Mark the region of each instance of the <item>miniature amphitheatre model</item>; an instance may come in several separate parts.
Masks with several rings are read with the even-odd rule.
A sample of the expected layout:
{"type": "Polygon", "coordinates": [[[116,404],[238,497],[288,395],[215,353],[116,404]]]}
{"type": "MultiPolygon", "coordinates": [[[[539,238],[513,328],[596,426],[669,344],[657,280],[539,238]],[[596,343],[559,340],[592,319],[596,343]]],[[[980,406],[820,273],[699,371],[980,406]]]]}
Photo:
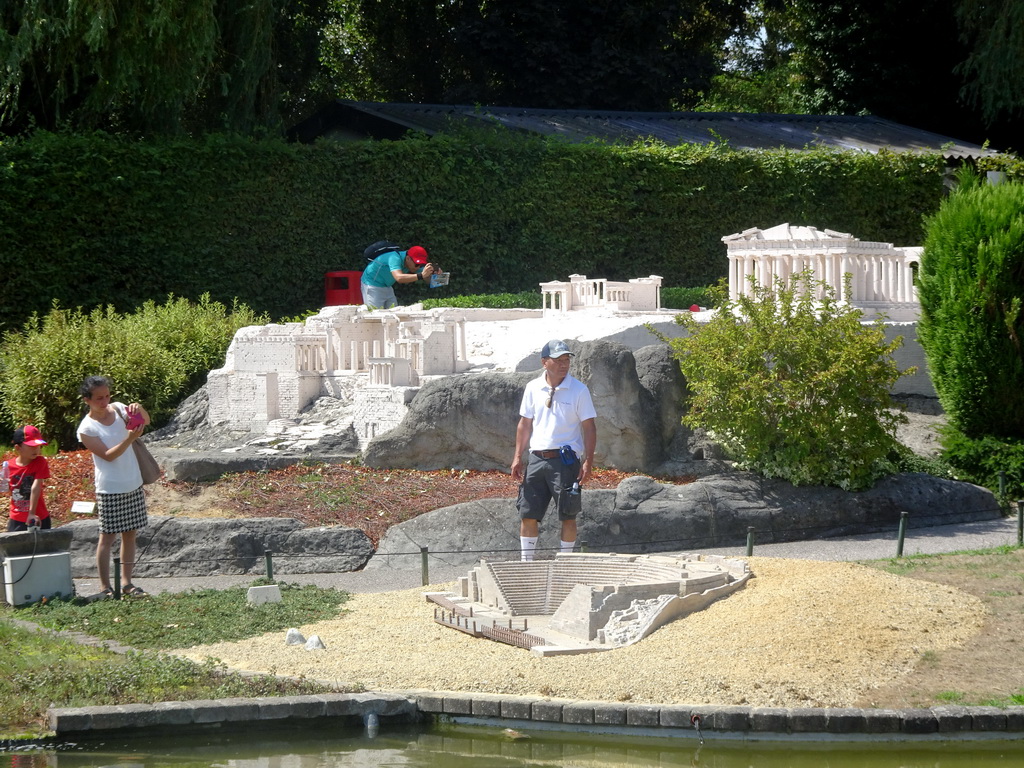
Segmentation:
{"type": "Polygon", "coordinates": [[[425,599],[436,604],[434,621],[478,637],[484,637],[530,650],[535,655],[542,657],[609,650],[638,642],[664,624],[704,608],[743,587],[751,575],[747,561],[711,555],[647,555],[558,553],[553,560],[491,562],[483,559],[466,577],[459,578],[456,593],[425,593],[425,599]]]}

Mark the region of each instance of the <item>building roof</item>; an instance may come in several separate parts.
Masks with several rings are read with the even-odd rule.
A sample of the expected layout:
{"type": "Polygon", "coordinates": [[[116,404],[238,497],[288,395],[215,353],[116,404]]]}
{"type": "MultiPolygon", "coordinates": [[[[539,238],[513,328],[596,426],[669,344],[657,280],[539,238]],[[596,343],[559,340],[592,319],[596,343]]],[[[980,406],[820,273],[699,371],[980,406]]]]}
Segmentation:
{"type": "Polygon", "coordinates": [[[291,138],[305,142],[336,133],[354,138],[399,138],[409,130],[435,135],[459,123],[502,126],[535,134],[560,136],[570,141],[606,141],[610,143],[655,139],[670,145],[724,143],[735,149],[760,149],[826,147],[875,153],[883,148],[898,152],[940,152],[947,158],[974,159],[999,153],[995,150],[873,116],[808,115],[794,114],[688,112],[628,112],[608,110],[564,110],[533,108],[362,102],[337,100],[288,132],[291,138]]]}

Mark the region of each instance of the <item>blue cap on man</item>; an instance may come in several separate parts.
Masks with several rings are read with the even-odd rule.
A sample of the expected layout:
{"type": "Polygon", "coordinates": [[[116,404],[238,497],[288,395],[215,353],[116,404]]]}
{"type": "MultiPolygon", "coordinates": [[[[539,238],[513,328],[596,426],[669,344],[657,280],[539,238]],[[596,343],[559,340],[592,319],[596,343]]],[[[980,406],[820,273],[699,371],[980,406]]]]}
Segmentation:
{"type": "Polygon", "coordinates": [[[557,358],[567,354],[573,356],[569,349],[568,345],[563,340],[553,339],[546,343],[543,347],[541,354],[541,358],[557,358]]]}

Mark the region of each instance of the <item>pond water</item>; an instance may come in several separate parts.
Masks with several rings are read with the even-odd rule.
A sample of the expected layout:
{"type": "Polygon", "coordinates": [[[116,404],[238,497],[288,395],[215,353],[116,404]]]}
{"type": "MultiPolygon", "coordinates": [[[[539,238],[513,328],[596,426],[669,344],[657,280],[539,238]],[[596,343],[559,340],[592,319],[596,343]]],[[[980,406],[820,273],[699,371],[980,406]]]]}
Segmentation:
{"type": "Polygon", "coordinates": [[[588,768],[656,768],[682,766],[717,768],[1005,768],[1024,766],[1024,740],[939,741],[891,743],[752,742],[724,741],[707,738],[702,746],[696,738],[656,738],[533,730],[509,733],[500,728],[448,725],[385,727],[372,739],[363,730],[339,729],[332,733],[302,729],[188,733],[128,739],[121,736],[48,749],[0,752],[0,768],[332,768],[336,766],[430,768],[537,768],[548,766],[588,768]]]}

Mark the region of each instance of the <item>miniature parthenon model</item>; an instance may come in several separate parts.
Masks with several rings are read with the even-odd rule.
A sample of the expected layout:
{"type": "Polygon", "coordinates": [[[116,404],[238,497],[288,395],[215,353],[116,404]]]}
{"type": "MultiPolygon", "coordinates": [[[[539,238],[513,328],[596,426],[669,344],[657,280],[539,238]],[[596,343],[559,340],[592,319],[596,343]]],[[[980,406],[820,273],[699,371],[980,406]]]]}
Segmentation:
{"type": "Polygon", "coordinates": [[[916,321],[920,312],[914,277],[923,249],[919,247],[895,247],[890,243],[862,241],[849,234],[826,229],[822,231],[812,227],[781,224],[769,229],[754,228],[721,238],[728,248],[730,298],[735,299],[750,292],[750,277],[760,286],[772,286],[776,277],[784,281],[806,269],[811,270],[815,281],[822,282],[834,289],[836,297],[863,311],[866,317],[883,314],[893,321],[916,321]],[[846,274],[852,275],[848,287],[843,279],[846,274]]]}
{"type": "Polygon", "coordinates": [[[751,576],[747,561],[716,556],[558,553],[553,560],[492,562],[484,560],[465,577],[459,579],[455,593],[425,593],[426,600],[437,604],[434,620],[454,629],[529,649],[537,657],[594,652],[633,644],[670,621],[699,610],[741,588],[751,576]]]}

